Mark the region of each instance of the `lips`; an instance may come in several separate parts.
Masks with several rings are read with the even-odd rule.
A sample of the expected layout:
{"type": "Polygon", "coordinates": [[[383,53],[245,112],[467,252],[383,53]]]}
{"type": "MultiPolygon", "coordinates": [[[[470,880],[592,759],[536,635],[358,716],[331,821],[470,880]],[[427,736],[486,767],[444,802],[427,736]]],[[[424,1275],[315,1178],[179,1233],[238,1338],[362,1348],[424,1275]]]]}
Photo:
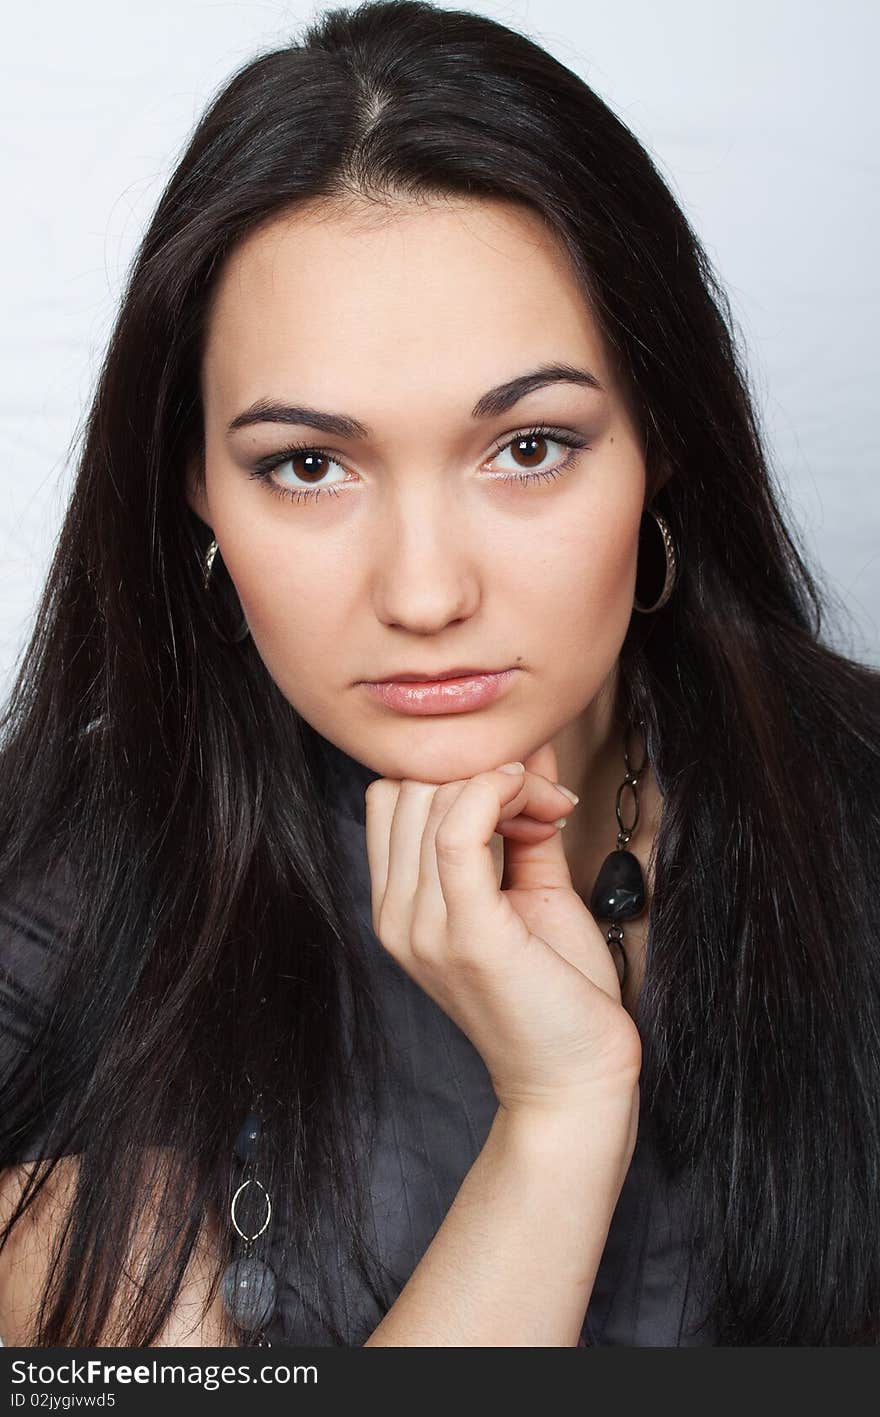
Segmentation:
{"type": "Polygon", "coordinates": [[[505,692],[518,673],[515,668],[499,671],[479,671],[428,680],[411,676],[408,680],[399,679],[388,681],[362,681],[367,692],[389,709],[409,715],[443,715],[469,712],[489,705],[505,692]]]}
{"type": "Polygon", "coordinates": [[[483,667],[454,667],[454,668],[428,673],[416,673],[404,671],[390,674],[380,679],[366,682],[380,683],[435,682],[457,678],[469,678],[505,672],[505,669],[495,669],[483,667]]]}

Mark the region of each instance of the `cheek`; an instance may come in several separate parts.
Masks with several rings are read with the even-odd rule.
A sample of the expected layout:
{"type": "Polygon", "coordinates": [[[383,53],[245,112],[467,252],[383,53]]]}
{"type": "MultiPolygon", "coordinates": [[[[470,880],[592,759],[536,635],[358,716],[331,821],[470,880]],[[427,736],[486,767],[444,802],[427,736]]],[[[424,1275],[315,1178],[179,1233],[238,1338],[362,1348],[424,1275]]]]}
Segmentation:
{"type": "Polygon", "coordinates": [[[535,626],[548,672],[558,677],[558,683],[570,682],[573,669],[581,683],[592,684],[611,670],[631,620],[638,552],[640,504],[636,502],[631,514],[618,512],[614,517],[592,516],[589,525],[565,530],[539,570],[544,583],[542,626],[535,626]]]}
{"type": "Polygon", "coordinates": [[[540,597],[549,642],[561,642],[573,653],[600,651],[609,643],[618,647],[626,631],[632,610],[637,560],[639,523],[637,515],[633,518],[620,516],[612,519],[597,516],[586,531],[568,530],[556,540],[553,551],[536,568],[537,577],[543,584],[545,594],[540,597]]]}
{"type": "Polygon", "coordinates": [[[637,562],[639,525],[636,519],[632,524],[622,521],[615,523],[611,531],[595,549],[585,570],[585,611],[596,621],[601,622],[603,618],[617,619],[623,612],[627,622],[632,610],[637,562]]]}
{"type": "Polygon", "coordinates": [[[351,608],[346,599],[351,580],[340,567],[334,565],[325,540],[319,556],[317,542],[292,549],[289,540],[284,546],[256,538],[246,547],[240,543],[229,548],[227,563],[256,647],[272,677],[289,699],[292,689],[310,685],[319,690],[320,682],[330,677],[347,625],[351,623],[351,608]]]}

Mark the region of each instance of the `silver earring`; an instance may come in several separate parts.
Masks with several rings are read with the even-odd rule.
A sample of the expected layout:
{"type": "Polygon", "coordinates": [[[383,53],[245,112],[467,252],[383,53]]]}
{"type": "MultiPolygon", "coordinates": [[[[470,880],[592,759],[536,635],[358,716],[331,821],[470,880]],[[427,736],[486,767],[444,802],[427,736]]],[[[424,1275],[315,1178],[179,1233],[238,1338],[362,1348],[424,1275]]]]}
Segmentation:
{"type": "MultiPolygon", "coordinates": [[[[203,581],[206,591],[208,589],[215,557],[218,550],[217,539],[213,539],[209,545],[203,561],[203,581]]],[[[242,623],[238,630],[232,635],[220,635],[229,643],[233,644],[238,643],[245,639],[250,632],[246,619],[242,614],[242,623]]]]}
{"type": "Polygon", "coordinates": [[[216,539],[212,539],[204,558],[203,569],[203,580],[206,590],[209,583],[214,558],[218,548],[218,544],[216,539]]]}
{"type": "Polygon", "coordinates": [[[675,545],[668,524],[662,516],[652,509],[648,509],[659,529],[663,542],[665,558],[665,579],[659,596],[653,605],[647,606],[641,604],[636,596],[634,599],[634,608],[641,613],[650,614],[662,608],[670,598],[678,576],[678,560],[675,545]]]}

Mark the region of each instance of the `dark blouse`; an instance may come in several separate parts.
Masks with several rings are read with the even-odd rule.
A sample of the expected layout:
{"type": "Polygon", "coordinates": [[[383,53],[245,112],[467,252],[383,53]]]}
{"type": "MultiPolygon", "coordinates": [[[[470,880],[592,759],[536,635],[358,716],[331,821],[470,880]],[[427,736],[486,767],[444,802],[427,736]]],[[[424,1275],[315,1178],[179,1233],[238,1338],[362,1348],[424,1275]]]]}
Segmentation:
{"type": "MultiPolygon", "coordinates": [[[[364,789],[376,774],[328,744],[337,828],[357,908],[352,928],[363,951],[389,1042],[390,1063],[374,1150],[368,1161],[375,1251],[393,1282],[394,1297],[402,1289],[433,1238],[488,1134],[497,1103],[485,1065],[470,1040],[384,949],[371,929],[370,884],[366,850],[364,789]]],[[[665,1180],[652,1144],[651,1119],[642,1107],[634,1155],[616,1207],[586,1316],[582,1345],[685,1346],[714,1343],[710,1333],[691,1331],[697,1320],[687,1258],[686,1217],[680,1192],[665,1180]]],[[[65,890],[71,887],[61,871],[56,882],[46,882],[38,899],[0,900],[0,1054],[4,1073],[11,1055],[27,1046],[30,1021],[39,1007],[40,981],[63,934],[65,890]]],[[[336,1311],[352,1344],[359,1344],[383,1317],[356,1272],[346,1261],[330,1223],[321,1241],[336,1295],[336,1311]]],[[[327,1345],[331,1340],[308,1302],[309,1286],[296,1271],[282,1274],[277,1310],[266,1335],[274,1343],[327,1345]]],[[[21,1160],[40,1154],[32,1147],[21,1160]]]]}

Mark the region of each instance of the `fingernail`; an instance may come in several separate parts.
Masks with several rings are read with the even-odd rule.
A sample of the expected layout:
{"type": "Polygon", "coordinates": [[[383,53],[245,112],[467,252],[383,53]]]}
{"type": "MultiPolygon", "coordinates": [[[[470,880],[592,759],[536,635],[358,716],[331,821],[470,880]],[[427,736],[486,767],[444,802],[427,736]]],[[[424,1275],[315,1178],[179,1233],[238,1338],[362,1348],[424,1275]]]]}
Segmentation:
{"type": "Polygon", "coordinates": [[[500,766],[499,770],[513,775],[518,774],[523,774],[525,770],[524,764],[518,761],[514,761],[500,766]]]}
{"type": "Polygon", "coordinates": [[[564,828],[568,822],[568,818],[563,817],[554,821],[553,825],[560,829],[564,828]]]}
{"type": "Polygon", "coordinates": [[[577,804],[579,801],[579,796],[566,787],[558,783],[555,784],[557,789],[567,797],[573,804],[577,804]]]}

